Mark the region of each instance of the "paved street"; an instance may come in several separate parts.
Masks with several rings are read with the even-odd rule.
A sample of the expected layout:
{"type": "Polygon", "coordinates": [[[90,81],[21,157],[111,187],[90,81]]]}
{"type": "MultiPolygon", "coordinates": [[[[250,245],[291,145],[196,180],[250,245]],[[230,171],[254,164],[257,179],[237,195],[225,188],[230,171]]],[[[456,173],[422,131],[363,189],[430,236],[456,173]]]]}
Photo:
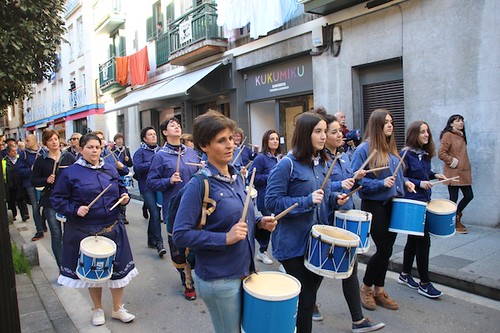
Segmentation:
{"type": "MultiPolygon", "coordinates": [[[[168,253],[162,260],[157,256],[156,251],[146,247],[146,235],[147,221],[142,218],[141,203],[135,200],[128,205],[127,214],[130,223],[127,227],[136,263],[140,274],[125,290],[126,308],[138,317],[129,325],[111,319],[111,299],[109,291],[104,292],[104,308],[107,320],[105,326],[95,327],[91,325],[91,301],[86,290],[77,290],[59,286],[56,282],[58,271],[51,254],[49,237],[37,242],[40,258],[40,266],[78,332],[213,332],[206,308],[201,300],[188,301],[184,299],[178,274],[171,264],[168,253]]],[[[397,300],[401,310],[393,311],[378,308],[375,312],[365,311],[365,315],[377,322],[385,322],[387,326],[384,332],[480,332],[497,332],[500,322],[500,302],[495,301],[442,286],[438,286],[445,294],[440,300],[430,300],[420,295],[415,291],[396,283],[397,274],[389,272],[386,288],[390,296],[397,300]]],[[[319,323],[314,323],[313,329],[314,333],[339,332],[350,332],[350,316],[342,293],[340,280],[325,279],[320,289],[318,302],[325,320],[319,323]]],[[[26,242],[33,236],[32,220],[26,224],[15,222],[26,242]]],[[[267,266],[258,262],[259,270],[278,270],[278,264],[267,266]]],[[[360,265],[360,277],[364,272],[364,265],[360,265]]]]}

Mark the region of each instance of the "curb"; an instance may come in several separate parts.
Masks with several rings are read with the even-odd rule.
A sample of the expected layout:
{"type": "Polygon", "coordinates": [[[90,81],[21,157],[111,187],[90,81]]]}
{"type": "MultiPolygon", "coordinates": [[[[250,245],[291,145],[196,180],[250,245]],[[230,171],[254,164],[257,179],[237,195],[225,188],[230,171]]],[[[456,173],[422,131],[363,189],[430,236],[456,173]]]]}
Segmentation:
{"type": "MultiPolygon", "coordinates": [[[[500,289],[497,288],[495,282],[490,279],[481,277],[468,273],[460,272],[460,278],[454,276],[457,272],[456,270],[445,268],[430,264],[429,267],[429,273],[430,279],[434,282],[453,288],[477,295],[498,301],[500,301],[500,289]]],[[[402,262],[391,260],[390,259],[388,269],[399,274],[402,270],[402,262]]],[[[367,264],[371,256],[364,254],[358,255],[358,261],[362,263],[367,264]]],[[[412,268],[412,275],[418,277],[418,272],[416,268],[412,268]]]]}

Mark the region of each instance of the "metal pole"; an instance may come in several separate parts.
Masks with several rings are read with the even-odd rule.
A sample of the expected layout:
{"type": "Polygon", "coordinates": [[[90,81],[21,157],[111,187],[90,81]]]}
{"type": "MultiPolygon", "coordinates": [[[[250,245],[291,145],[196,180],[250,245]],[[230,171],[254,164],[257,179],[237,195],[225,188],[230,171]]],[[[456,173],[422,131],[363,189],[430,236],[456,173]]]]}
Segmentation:
{"type": "Polygon", "coordinates": [[[13,262],[8,220],[7,215],[5,184],[3,178],[3,169],[0,165],[0,252],[0,332],[19,333],[21,332],[19,317],[15,277],[13,262]]]}

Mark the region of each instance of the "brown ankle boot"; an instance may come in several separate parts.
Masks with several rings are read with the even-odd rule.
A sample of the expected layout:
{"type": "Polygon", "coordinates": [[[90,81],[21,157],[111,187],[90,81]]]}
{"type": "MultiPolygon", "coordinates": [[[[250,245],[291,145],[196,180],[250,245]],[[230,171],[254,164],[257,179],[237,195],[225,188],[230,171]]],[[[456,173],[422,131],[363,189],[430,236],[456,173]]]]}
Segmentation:
{"type": "Polygon", "coordinates": [[[463,234],[467,234],[467,228],[463,225],[461,221],[462,213],[463,212],[457,212],[456,217],[456,232],[459,233],[463,234]]]}

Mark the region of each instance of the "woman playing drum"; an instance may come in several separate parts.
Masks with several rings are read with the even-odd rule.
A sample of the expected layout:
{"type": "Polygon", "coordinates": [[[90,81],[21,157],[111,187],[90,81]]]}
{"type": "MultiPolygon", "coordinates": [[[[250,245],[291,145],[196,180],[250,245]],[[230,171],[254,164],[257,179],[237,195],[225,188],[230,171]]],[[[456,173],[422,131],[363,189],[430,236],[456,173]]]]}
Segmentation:
{"type": "Polygon", "coordinates": [[[353,155],[352,166],[353,170],[359,170],[370,154],[376,150],[376,154],[369,162],[370,169],[387,166],[390,168],[384,170],[368,173],[360,182],[363,187],[358,193],[361,200],[361,210],[372,213],[371,236],[376,245],[376,252],[369,260],[360,290],[362,305],[369,310],[376,310],[376,304],[392,310],[398,310],[398,304],[388,296],[384,289],[385,279],[392,250],[397,234],[389,231],[389,226],[392,210],[392,198],[404,196],[404,186],[412,193],[415,185],[404,178],[402,168],[398,168],[400,159],[396,146],[393,129],[393,118],[387,109],[376,109],[371,113],[366,129],[364,142],[360,144],[353,155]]]}
{"type": "MultiPolygon", "coordinates": [[[[298,206],[281,220],[272,234],[273,256],[282,263],[287,273],[298,279],[302,286],[299,298],[297,321],[297,333],[312,332],[312,317],[318,289],[322,281],[323,277],[307,269],[304,263],[304,259],[309,236],[313,225],[318,224],[327,224],[329,210],[333,209],[336,204],[336,198],[330,197],[330,188],[320,189],[327,173],[327,158],[325,147],[327,124],[323,117],[317,113],[305,112],[298,117],[292,140],[292,151],[286,156],[271,170],[266,189],[265,206],[271,212],[276,214],[298,202],[298,206]]],[[[345,201],[339,200],[338,204],[343,205],[345,201]]]]}
{"type": "MultiPolygon", "coordinates": [[[[251,175],[253,169],[256,169],[255,180],[255,185],[257,192],[257,207],[263,216],[270,215],[272,214],[264,207],[264,199],[266,195],[266,191],[267,179],[271,170],[278,162],[282,158],[278,132],[274,130],[268,130],[263,134],[262,141],[262,153],[256,156],[249,171],[251,175]]],[[[272,260],[268,256],[267,251],[271,234],[265,230],[260,229],[256,231],[256,239],[260,246],[256,258],[266,264],[272,264],[272,260]]]]}
{"type": "Polygon", "coordinates": [[[60,275],[57,281],[62,285],[74,288],[88,288],[94,307],[92,322],[96,326],[105,324],[105,319],[101,300],[103,287],[108,286],[112,294],[113,302],[112,317],[123,322],[129,322],[136,318],[123,307],[123,297],[124,287],[139,273],[136,269],[124,224],[118,219],[119,212],[117,208],[110,210],[120,198],[122,205],[128,204],[129,199],[126,189],[120,180],[116,167],[105,163],[100,157],[101,149],[101,140],[94,134],[85,134],[80,141],[81,156],[75,164],[69,167],[62,172],[51,197],[51,203],[57,212],[66,216],[68,221],[64,224],[63,251],[60,275]],[[80,245],[81,240],[89,236],[97,234],[112,239],[117,247],[111,279],[105,282],[90,283],[79,279],[75,271],[78,262],[80,245]],[[102,193],[92,206],[88,205],[102,193]]]}
{"type": "Polygon", "coordinates": [[[37,157],[33,166],[33,170],[31,180],[32,186],[43,188],[40,200],[41,206],[43,206],[43,213],[47,221],[51,235],[51,242],[52,250],[59,268],[63,262],[61,260],[63,251],[62,247],[63,243],[61,224],[56,218],[56,213],[49,199],[51,196],[55,183],[63,169],[60,167],[66,167],[71,165],[75,162],[75,158],[69,153],[65,151],[61,151],[59,143],[60,139],[59,133],[55,130],[51,129],[46,129],[42,135],[42,142],[48,149],[48,153],[37,157]]]}
{"type": "MultiPolygon", "coordinates": [[[[356,259],[352,274],[347,278],[342,280],[342,286],[344,297],[347,303],[351,315],[353,332],[370,332],[378,330],[386,326],[383,323],[375,324],[368,318],[364,317],[360,301],[359,283],[357,273],[357,261],[356,259]]],[[[355,175],[352,171],[350,160],[350,156],[346,153],[341,153],[330,176],[332,192],[342,192],[346,193],[354,187],[356,181],[364,177],[367,173],[363,170],[359,170],[355,175]]],[[[338,152],[338,150],[343,144],[343,136],[340,124],[336,117],[326,113],[324,116],[328,124],[326,144],[326,150],[332,161],[338,152]]],[[[354,203],[350,196],[348,200],[340,209],[347,210],[354,209],[354,203]]],[[[332,210],[329,215],[329,224],[334,226],[334,211],[332,210]]]]}
{"type": "MultiPolygon", "coordinates": [[[[406,135],[406,146],[409,151],[405,156],[404,161],[406,167],[404,171],[405,175],[415,186],[415,192],[411,192],[405,191],[405,198],[415,200],[426,202],[430,201],[432,184],[429,180],[434,179],[447,179],[444,175],[435,173],[431,171],[431,160],[435,153],[435,147],[428,124],[422,121],[415,121],[408,127],[406,135]]],[[[429,261],[430,239],[427,223],[424,232],[424,236],[408,235],[407,242],[404,251],[403,270],[398,279],[398,283],[406,285],[413,289],[418,289],[419,293],[430,298],[436,298],[441,296],[442,292],[434,288],[430,282],[428,269],[429,261]],[[420,284],[414,281],[410,273],[412,268],[415,255],[417,259],[417,264],[420,280],[420,284]]]]}
{"type": "Polygon", "coordinates": [[[194,249],[196,261],[195,281],[198,287],[198,293],[208,307],[215,333],[230,332],[240,332],[242,301],[242,278],[248,276],[254,269],[255,228],[264,228],[272,232],[276,224],[272,217],[265,217],[255,220],[253,205],[250,200],[247,217],[241,218],[246,196],[244,180],[234,166],[230,164],[233,157],[234,143],[232,137],[236,125],[234,121],[215,111],[209,111],[195,118],[193,125],[194,144],[208,156],[207,165],[200,172],[208,178],[210,198],[216,201],[216,209],[206,219],[206,225],[203,229],[198,229],[202,208],[201,183],[199,177],[193,177],[186,185],[174,222],[173,239],[177,247],[189,247],[194,249]]]}

